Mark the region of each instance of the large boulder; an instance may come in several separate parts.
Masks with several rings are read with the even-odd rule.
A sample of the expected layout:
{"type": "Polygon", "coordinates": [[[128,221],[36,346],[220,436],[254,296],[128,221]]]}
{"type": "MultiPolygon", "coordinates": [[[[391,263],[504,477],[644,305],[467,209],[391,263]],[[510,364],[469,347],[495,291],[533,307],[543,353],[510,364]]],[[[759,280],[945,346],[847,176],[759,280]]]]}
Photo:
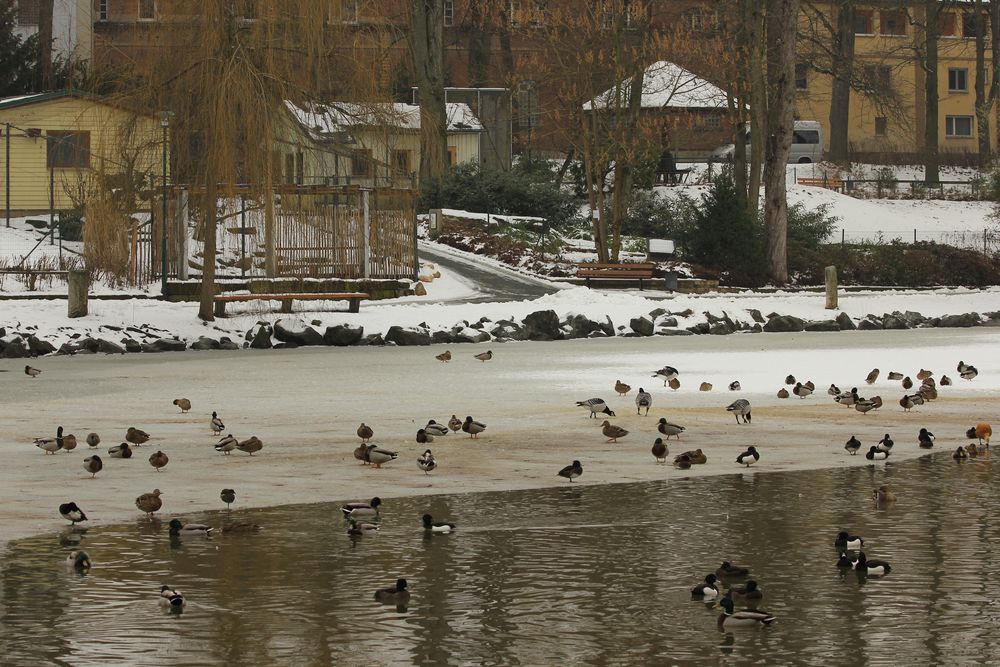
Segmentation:
{"type": "Polygon", "coordinates": [[[220,349],[220,343],[211,337],[201,336],[194,342],[190,346],[191,349],[196,350],[213,350],[220,349]]]}
{"type": "Polygon", "coordinates": [[[260,322],[248,331],[247,336],[250,349],[268,349],[273,346],[272,341],[273,330],[270,324],[266,322],[260,322]]]}
{"type": "Polygon", "coordinates": [[[364,337],[360,344],[362,345],[379,346],[385,346],[385,340],[381,334],[371,334],[364,337]]]}
{"type": "Polygon", "coordinates": [[[749,309],[748,311],[753,321],[760,324],[765,324],[766,320],[758,309],[749,309]]]}
{"type": "Polygon", "coordinates": [[[235,342],[228,337],[224,336],[219,339],[219,349],[224,350],[239,350],[240,346],[235,342]]]}
{"type": "Polygon", "coordinates": [[[812,332],[839,332],[841,329],[840,324],[835,320],[824,320],[820,321],[811,321],[806,324],[803,331],[812,332]]]}
{"type": "Polygon", "coordinates": [[[880,318],[869,316],[858,323],[857,329],[863,331],[880,330],[883,328],[880,318]]]}
{"type": "Polygon", "coordinates": [[[298,318],[282,318],[277,321],[274,326],[274,335],[276,339],[284,343],[292,343],[298,346],[316,346],[325,344],[323,335],[310,326],[309,324],[298,318]]]}
{"type": "Polygon", "coordinates": [[[658,331],[656,335],[665,336],[687,336],[694,335],[695,332],[686,329],[672,328],[663,328],[658,331]]]}
{"type": "Polygon", "coordinates": [[[130,338],[126,338],[124,341],[124,345],[126,352],[131,353],[137,353],[142,351],[142,346],[140,342],[134,339],[130,338]]]}
{"type": "Polygon", "coordinates": [[[630,327],[635,334],[645,337],[652,336],[654,332],[653,322],[649,319],[645,317],[637,317],[630,320],[630,327]]]}
{"type": "Polygon", "coordinates": [[[882,328],[886,330],[901,330],[910,328],[902,317],[892,314],[885,314],[882,319],[882,328]]]}
{"type": "Polygon", "coordinates": [[[691,333],[700,335],[709,334],[711,327],[707,322],[702,322],[696,324],[692,326],[687,327],[687,331],[691,333]]]}
{"type": "Polygon", "coordinates": [[[174,338],[159,338],[151,346],[158,351],[173,352],[177,352],[186,350],[187,346],[185,341],[174,338]]]}
{"type": "Polygon", "coordinates": [[[803,331],[806,323],[801,319],[794,316],[786,315],[775,315],[769,319],[763,328],[763,332],[796,332],[803,331]]]}
{"type": "Polygon", "coordinates": [[[30,353],[34,356],[40,356],[50,354],[56,352],[56,348],[50,342],[40,339],[35,335],[28,336],[27,342],[30,353]]]}
{"type": "Polygon", "coordinates": [[[391,343],[402,346],[422,346],[431,344],[431,337],[426,330],[415,328],[406,328],[398,326],[391,326],[385,336],[385,341],[391,343]]]}
{"type": "Polygon", "coordinates": [[[523,329],[522,334],[525,339],[532,340],[556,340],[562,337],[559,319],[556,313],[552,310],[533,311],[523,319],[523,329]]]}
{"type": "Polygon", "coordinates": [[[346,325],[335,325],[337,326],[327,327],[323,337],[325,344],[333,346],[348,346],[357,345],[364,338],[364,327],[353,328],[346,325]]]}
{"type": "Polygon", "coordinates": [[[946,315],[940,318],[937,323],[937,327],[955,328],[953,327],[964,328],[976,326],[981,323],[981,319],[977,313],[964,313],[966,314],[946,315]]]}
{"type": "Polygon", "coordinates": [[[451,331],[440,330],[438,331],[434,331],[431,335],[431,342],[434,344],[449,344],[455,342],[454,337],[451,331]]]}
{"type": "Polygon", "coordinates": [[[841,331],[852,331],[857,329],[857,327],[850,316],[844,312],[842,312],[837,315],[836,320],[841,331]]]}
{"type": "Polygon", "coordinates": [[[106,354],[124,354],[126,349],[117,343],[102,338],[97,340],[97,351],[106,354]]]}
{"type": "Polygon", "coordinates": [[[666,316],[659,320],[657,324],[662,327],[678,327],[678,321],[676,317],[672,316],[666,316]]]}
{"type": "Polygon", "coordinates": [[[16,337],[12,337],[7,340],[2,352],[0,352],[0,358],[21,358],[28,357],[30,353],[28,348],[23,339],[16,337]]]}
{"type": "Polygon", "coordinates": [[[600,332],[603,334],[602,326],[598,323],[580,314],[576,314],[568,317],[564,324],[564,328],[568,327],[573,338],[584,338],[588,337],[595,332],[600,332]]]}

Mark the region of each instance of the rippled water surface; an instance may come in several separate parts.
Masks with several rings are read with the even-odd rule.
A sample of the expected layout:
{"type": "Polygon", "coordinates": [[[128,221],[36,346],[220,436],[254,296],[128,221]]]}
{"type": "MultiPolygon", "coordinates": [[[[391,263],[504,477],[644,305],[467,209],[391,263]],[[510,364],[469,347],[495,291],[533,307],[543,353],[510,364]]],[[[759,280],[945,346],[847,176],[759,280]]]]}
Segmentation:
{"type": "Polygon", "coordinates": [[[228,520],[252,520],[265,527],[259,535],[169,539],[165,522],[140,519],[128,525],[44,535],[10,544],[0,571],[0,656],[4,665],[212,664],[353,665],[387,664],[468,665],[753,663],[758,664],[951,664],[992,662],[1000,655],[998,585],[1000,578],[997,519],[1000,509],[992,464],[983,461],[958,464],[944,451],[907,463],[827,471],[740,475],[658,483],[587,487],[585,482],[549,490],[387,500],[379,534],[349,538],[336,505],[309,505],[184,517],[220,526],[228,520]],[[779,617],[770,628],[729,633],[717,627],[718,610],[690,599],[689,589],[726,558],[749,567],[766,594],[760,607],[779,617]],[[837,571],[833,537],[842,526],[865,537],[868,557],[889,559],[894,569],[887,577],[862,579],[837,571]],[[374,602],[372,592],[400,576],[408,578],[413,597],[406,611],[374,602]],[[163,612],[155,602],[162,582],[178,587],[190,601],[182,615],[163,612]],[[418,519],[425,511],[460,524],[455,534],[424,536],[418,519]],[[82,545],[96,562],[86,576],[66,569],[61,560],[82,545]],[[874,485],[890,483],[900,496],[896,505],[877,509],[868,498],[874,485]]]}

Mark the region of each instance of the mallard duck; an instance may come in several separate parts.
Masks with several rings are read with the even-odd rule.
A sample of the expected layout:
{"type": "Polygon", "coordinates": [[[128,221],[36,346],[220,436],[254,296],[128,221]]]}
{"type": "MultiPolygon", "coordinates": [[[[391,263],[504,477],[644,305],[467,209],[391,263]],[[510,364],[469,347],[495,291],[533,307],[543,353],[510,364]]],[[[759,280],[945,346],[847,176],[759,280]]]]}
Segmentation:
{"type": "Polygon", "coordinates": [[[607,442],[617,442],[617,438],[622,438],[628,435],[629,431],[616,425],[612,425],[609,421],[605,420],[602,424],[602,432],[605,437],[608,438],[607,442]]]}
{"type": "Polygon", "coordinates": [[[796,378],[792,375],[790,374],[786,376],[785,380],[785,384],[788,385],[794,385],[796,382],[796,378]]]}
{"type": "Polygon", "coordinates": [[[740,391],[741,389],[741,383],[738,381],[732,381],[728,386],[729,390],[732,391],[740,391]]]}
{"type": "Polygon", "coordinates": [[[849,557],[847,553],[842,551],[837,562],[836,567],[844,569],[853,569],[857,561],[849,557]]]}
{"type": "Polygon", "coordinates": [[[158,450],[158,451],[149,456],[149,463],[155,470],[157,472],[168,464],[169,458],[166,454],[158,450]]]}
{"type": "Polygon", "coordinates": [[[75,449],[77,445],[77,439],[74,434],[69,434],[64,436],[63,435],[62,448],[65,451],[71,451],[75,449]]]}
{"type": "MultiPolygon", "coordinates": [[[[900,400],[899,403],[902,408],[903,408],[904,412],[907,412],[917,405],[914,401],[912,396],[905,394],[900,400]]],[[[921,398],[921,403],[923,402],[922,397],[921,398]]]]}
{"type": "Polygon", "coordinates": [[[781,388],[777,393],[777,397],[780,399],[785,399],[789,398],[790,395],[786,388],[781,388]]]}
{"type": "Polygon", "coordinates": [[[238,445],[240,441],[231,434],[228,435],[220,439],[218,443],[214,446],[215,451],[229,455],[238,445]]]}
{"type": "Polygon", "coordinates": [[[719,568],[716,571],[716,575],[720,577],[729,577],[734,578],[745,577],[749,575],[749,569],[744,567],[737,566],[728,561],[723,561],[719,568]]]}
{"type": "Polygon", "coordinates": [[[934,372],[921,368],[917,374],[917,379],[921,381],[932,376],[934,372]]]}
{"type": "Polygon", "coordinates": [[[918,391],[918,395],[925,401],[932,401],[938,399],[938,393],[936,387],[928,385],[922,385],[918,391]]]}
{"type": "Polygon", "coordinates": [[[747,580],[746,585],[740,586],[734,586],[730,589],[734,595],[742,597],[748,600],[759,600],[763,598],[763,593],[756,580],[747,580]]]}
{"type": "Polygon", "coordinates": [[[964,370],[969,367],[964,361],[960,360],[957,365],[956,368],[956,372],[960,373],[964,370]]]}
{"type": "Polygon", "coordinates": [[[976,444],[970,443],[964,448],[969,458],[977,458],[979,454],[979,450],[976,444]]]}
{"type": "Polygon", "coordinates": [[[186,398],[179,398],[173,400],[173,405],[177,406],[180,409],[182,413],[186,413],[191,409],[192,405],[190,400],[186,398]]]}
{"type": "Polygon", "coordinates": [[[121,443],[108,449],[108,453],[112,458],[129,459],[132,457],[133,452],[128,443],[121,443]]]}
{"type": "Polygon", "coordinates": [[[933,377],[929,377],[922,380],[922,386],[928,386],[933,388],[936,387],[936,382],[933,377]]]}
{"type": "Polygon", "coordinates": [[[814,392],[808,387],[800,383],[796,383],[791,392],[796,395],[802,400],[814,392]]]}
{"type": "Polygon", "coordinates": [[[864,541],[860,536],[852,535],[845,531],[839,532],[835,541],[835,547],[841,551],[848,550],[856,550],[863,547],[864,541]]]}
{"type": "Polygon", "coordinates": [[[435,420],[431,419],[424,428],[424,431],[428,434],[434,436],[445,436],[449,434],[448,426],[439,424],[435,420]]]}
{"type": "Polygon", "coordinates": [[[264,447],[262,442],[257,436],[251,436],[251,437],[238,443],[236,448],[246,453],[252,457],[255,452],[259,452],[264,447]]]}
{"type": "Polygon", "coordinates": [[[135,503],[138,509],[145,513],[151,518],[156,511],[160,510],[162,506],[161,493],[160,489],[155,489],[150,493],[146,493],[141,495],[136,498],[135,503]]]}
{"type": "Polygon", "coordinates": [[[904,390],[909,391],[913,386],[913,382],[908,375],[902,381],[901,385],[904,390]]]}
{"type": "Polygon", "coordinates": [[[890,452],[886,451],[880,451],[874,444],[866,454],[866,459],[871,461],[884,460],[889,457],[890,452]]]}
{"type": "Polygon", "coordinates": [[[645,416],[647,416],[652,403],[652,396],[649,392],[645,392],[643,388],[640,388],[636,396],[635,401],[637,409],[637,415],[639,415],[641,410],[645,409],[645,416]]]}
{"type": "Polygon", "coordinates": [[[43,450],[46,455],[53,454],[61,449],[63,445],[63,427],[57,427],[57,434],[55,438],[36,438],[33,442],[35,446],[43,450]]]}
{"type": "Polygon", "coordinates": [[[24,373],[28,376],[33,379],[42,373],[42,371],[27,364],[24,368],[24,373]]]}
{"type": "Polygon", "coordinates": [[[717,596],[719,592],[716,585],[717,577],[715,574],[708,574],[704,579],[704,581],[697,584],[691,589],[691,596],[694,598],[713,598],[717,596]]]}
{"type": "Polygon", "coordinates": [[[566,466],[559,471],[557,475],[568,479],[571,484],[573,479],[582,475],[583,470],[582,465],[579,460],[574,460],[570,465],[566,466]]]}
{"type": "Polygon", "coordinates": [[[472,416],[467,416],[462,425],[462,430],[470,435],[470,438],[477,438],[479,433],[483,432],[486,428],[486,424],[473,420],[472,416]]]}
{"type": "Polygon", "coordinates": [[[878,377],[880,372],[878,368],[874,368],[867,376],[865,382],[870,385],[875,383],[878,377]]]}
{"type": "Polygon", "coordinates": [[[651,451],[656,460],[657,463],[665,463],[669,453],[667,444],[663,440],[662,438],[656,438],[652,447],[651,451]]]}
{"type": "Polygon", "coordinates": [[[960,461],[964,461],[968,459],[969,455],[968,455],[967,451],[960,446],[958,446],[953,454],[953,459],[960,461]]]}
{"type": "Polygon", "coordinates": [[[845,448],[851,455],[855,455],[861,449],[862,444],[853,434],[845,444],[845,448]]]}
{"type": "Polygon", "coordinates": [[[441,362],[445,363],[449,362],[452,358],[452,353],[447,350],[441,354],[435,355],[435,359],[441,362]]]}
{"type": "Polygon", "coordinates": [[[376,469],[380,469],[382,464],[395,460],[398,456],[398,453],[379,447],[376,444],[371,443],[367,444],[366,457],[369,462],[373,464],[376,469]]]}
{"type": "Polygon", "coordinates": [[[70,521],[72,526],[80,522],[87,521],[87,517],[83,511],[75,504],[77,503],[71,501],[71,502],[60,504],[58,509],[61,516],[65,519],[70,521]]]}
{"type": "Polygon", "coordinates": [[[902,373],[892,371],[887,374],[887,379],[891,381],[899,381],[904,377],[902,373]]]}
{"type": "Polygon", "coordinates": [[[368,465],[369,463],[366,457],[367,451],[367,446],[364,444],[359,444],[353,451],[353,455],[356,459],[361,461],[363,465],[368,465]]]}
{"type": "Polygon", "coordinates": [[[379,516],[380,510],[379,509],[382,503],[380,497],[374,497],[368,502],[353,502],[342,505],[340,509],[347,519],[359,519],[374,518],[379,516]]]}
{"type": "Polygon", "coordinates": [[[673,463],[674,466],[679,469],[684,470],[690,469],[692,464],[690,458],[686,453],[682,453],[682,454],[675,456],[673,463]]]}
{"type": "Polygon", "coordinates": [[[631,392],[631,386],[627,384],[623,383],[619,380],[616,380],[614,388],[619,396],[623,396],[627,395],[630,390],[631,392]]]}
{"type": "Polygon", "coordinates": [[[736,420],[739,425],[740,421],[740,418],[743,417],[743,423],[748,425],[751,421],[751,406],[749,401],[745,399],[738,399],[729,405],[726,409],[735,415],[736,420]]]}
{"type": "Polygon", "coordinates": [[[881,504],[896,502],[897,498],[896,494],[890,490],[888,486],[884,485],[872,490],[872,498],[876,503],[881,504]]]}
{"type": "Polygon", "coordinates": [[[432,516],[429,514],[424,514],[422,518],[423,528],[427,531],[434,533],[447,533],[456,529],[456,525],[452,523],[442,522],[434,522],[432,516]]]}
{"type": "Polygon", "coordinates": [[[707,464],[707,457],[700,448],[695,450],[691,450],[683,453],[682,456],[686,456],[691,464],[707,464]]]}
{"type": "Polygon", "coordinates": [[[428,433],[425,429],[418,429],[415,436],[415,441],[419,444],[428,444],[434,442],[434,437],[428,433]]]}
{"type": "Polygon", "coordinates": [[[358,426],[357,433],[358,437],[362,439],[362,443],[367,443],[373,436],[373,430],[363,422],[358,426]]]}
{"type": "Polygon", "coordinates": [[[664,418],[660,418],[657,426],[657,430],[668,439],[673,436],[680,440],[680,434],[687,430],[681,425],[669,422],[664,418]]]}
{"type": "Polygon", "coordinates": [[[437,466],[436,461],[430,449],[427,449],[417,460],[418,466],[426,474],[434,470],[437,466]]]}
{"type": "Polygon", "coordinates": [[[236,493],[233,489],[225,488],[220,493],[220,498],[226,505],[229,510],[230,505],[235,502],[236,497],[236,493]]]}
{"type": "Polygon", "coordinates": [[[164,585],[161,589],[159,600],[159,604],[162,606],[177,610],[181,609],[187,605],[184,598],[179,591],[168,586],[164,585]]]}
{"type": "Polygon", "coordinates": [[[857,411],[865,414],[870,411],[882,407],[883,403],[880,396],[875,396],[870,399],[859,399],[854,406],[857,411]]]}
{"type": "Polygon", "coordinates": [[[934,443],[935,436],[925,428],[921,428],[918,434],[918,443],[920,448],[932,448],[934,443]]]}
{"type": "Polygon", "coordinates": [[[699,391],[705,392],[712,391],[713,387],[712,383],[706,382],[702,382],[699,386],[699,391]]]}
{"type": "Polygon", "coordinates": [[[611,410],[603,399],[597,398],[592,398],[585,401],[577,401],[576,406],[589,410],[591,418],[596,418],[598,413],[602,413],[609,416],[614,417],[616,416],[615,412],[611,410]]]}
{"type": "Polygon", "coordinates": [[[407,579],[399,578],[394,586],[377,590],[374,595],[374,599],[382,603],[400,604],[408,602],[410,598],[410,593],[407,588],[407,579]]]}
{"type": "Polygon", "coordinates": [[[101,471],[103,467],[103,463],[99,456],[95,454],[84,459],[83,466],[85,470],[91,474],[93,479],[97,473],[101,471]]]}
{"type": "Polygon", "coordinates": [[[140,429],[133,427],[129,427],[126,433],[125,440],[129,443],[136,446],[140,446],[150,439],[150,435],[146,432],[140,429]]]}
{"type": "Polygon", "coordinates": [[[970,381],[974,379],[978,376],[978,370],[973,366],[968,366],[965,370],[960,373],[960,377],[965,380],[969,380],[970,381]]]}
{"type": "Polygon", "coordinates": [[[741,465],[748,467],[758,461],[760,457],[758,452],[754,446],[750,446],[746,451],[736,457],[736,462],[741,465]]]}
{"type": "Polygon", "coordinates": [[[77,570],[83,571],[88,570],[92,567],[92,562],[87,552],[82,550],[75,550],[70,552],[65,561],[66,567],[71,567],[77,570]]]}
{"type": "Polygon", "coordinates": [[[940,380],[940,385],[943,386],[950,386],[952,385],[952,381],[949,376],[945,375],[943,375],[940,380]]]}
{"type": "Polygon", "coordinates": [[[89,447],[94,448],[98,447],[101,441],[100,436],[95,432],[91,432],[86,436],[86,441],[89,447]]]}
{"type": "Polygon", "coordinates": [[[673,391],[677,391],[681,385],[679,379],[675,377],[670,379],[667,384],[673,391]]]}
{"type": "Polygon", "coordinates": [[[885,433],[883,437],[877,444],[876,446],[879,451],[889,452],[892,448],[894,446],[894,442],[891,437],[889,433],[885,433]]]}
{"type": "Polygon", "coordinates": [[[849,392],[845,392],[840,394],[833,399],[841,405],[851,406],[855,404],[859,399],[857,388],[852,388],[849,392]]]}
{"type": "Polygon", "coordinates": [[[776,617],[765,611],[747,609],[734,612],[734,603],[729,591],[719,602],[719,605],[723,610],[718,619],[719,628],[739,628],[767,626],[773,622],[776,617]]]}
{"type": "Polygon", "coordinates": [[[451,431],[456,432],[460,431],[462,428],[462,422],[454,413],[448,421],[448,426],[451,431]]]}
{"type": "Polygon", "coordinates": [[[212,417],[210,421],[210,428],[212,429],[213,435],[219,435],[225,430],[225,426],[222,420],[218,416],[217,412],[213,411],[212,413],[212,417]]]}
{"type": "Polygon", "coordinates": [[[262,529],[260,525],[250,522],[233,522],[222,527],[221,532],[224,534],[247,534],[259,532],[262,529]]]}
{"type": "Polygon", "coordinates": [[[891,568],[890,564],[885,560],[873,559],[867,559],[866,555],[862,550],[858,555],[858,559],[854,566],[855,570],[872,576],[881,576],[890,572],[891,568]]]}
{"type": "MultiPolygon", "coordinates": [[[[665,366],[654,372],[652,377],[657,378],[662,378],[665,386],[673,379],[677,379],[679,374],[676,368],[669,366],[665,366]]],[[[677,386],[679,387],[679,382],[677,386]]]]}
{"type": "Polygon", "coordinates": [[[174,518],[169,523],[169,534],[172,536],[197,536],[206,537],[211,535],[214,529],[207,525],[194,523],[184,524],[178,519],[174,518]]]}
{"type": "Polygon", "coordinates": [[[839,396],[841,393],[840,389],[835,384],[831,384],[827,391],[828,395],[829,395],[835,398],[839,396]]]}
{"type": "Polygon", "coordinates": [[[373,523],[363,522],[351,519],[349,521],[349,526],[347,530],[347,535],[362,535],[366,533],[373,533],[379,531],[379,526],[373,523]]]}
{"type": "Polygon", "coordinates": [[[486,351],[486,352],[474,355],[474,358],[484,363],[492,359],[493,358],[493,354],[491,350],[486,351]]]}

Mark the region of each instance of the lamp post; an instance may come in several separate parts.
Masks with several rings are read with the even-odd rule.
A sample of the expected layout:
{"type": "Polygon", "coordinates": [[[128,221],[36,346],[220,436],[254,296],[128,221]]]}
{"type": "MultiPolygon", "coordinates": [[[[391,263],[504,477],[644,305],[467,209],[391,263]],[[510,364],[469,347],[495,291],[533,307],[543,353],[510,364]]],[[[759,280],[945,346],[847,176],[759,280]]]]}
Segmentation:
{"type": "Polygon", "coordinates": [[[168,187],[167,158],[168,132],[172,112],[162,110],[159,114],[162,131],[162,209],[161,232],[161,298],[167,298],[167,274],[168,268],[167,245],[168,187]]]}

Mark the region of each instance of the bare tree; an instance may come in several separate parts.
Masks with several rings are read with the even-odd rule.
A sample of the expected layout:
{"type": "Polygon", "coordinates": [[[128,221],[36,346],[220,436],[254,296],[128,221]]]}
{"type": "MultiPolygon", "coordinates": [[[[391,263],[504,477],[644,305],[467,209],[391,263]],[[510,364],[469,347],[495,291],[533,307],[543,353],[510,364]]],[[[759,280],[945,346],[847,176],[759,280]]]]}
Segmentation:
{"type": "Polygon", "coordinates": [[[444,83],[444,55],[443,34],[444,0],[410,0],[410,31],[408,36],[412,62],[419,91],[419,101],[421,121],[421,140],[420,183],[427,184],[437,181],[444,177],[448,167],[447,134],[447,116],[444,83]]]}
{"type": "Polygon", "coordinates": [[[938,74],[939,60],[938,56],[939,18],[941,0],[924,0],[923,49],[924,55],[922,63],[924,74],[924,139],[923,154],[926,182],[931,183],[940,181],[939,172],[939,95],[938,74]]]}
{"type": "Polygon", "coordinates": [[[993,151],[990,126],[990,116],[1000,92],[1000,48],[995,47],[1000,44],[1000,2],[988,2],[988,13],[984,6],[983,0],[975,0],[974,12],[975,48],[976,61],[975,72],[975,103],[980,167],[985,168],[991,165],[993,157],[993,151]],[[988,67],[986,61],[987,42],[994,46],[990,51],[990,62],[988,67]],[[989,24],[987,41],[987,17],[989,24]]]}

